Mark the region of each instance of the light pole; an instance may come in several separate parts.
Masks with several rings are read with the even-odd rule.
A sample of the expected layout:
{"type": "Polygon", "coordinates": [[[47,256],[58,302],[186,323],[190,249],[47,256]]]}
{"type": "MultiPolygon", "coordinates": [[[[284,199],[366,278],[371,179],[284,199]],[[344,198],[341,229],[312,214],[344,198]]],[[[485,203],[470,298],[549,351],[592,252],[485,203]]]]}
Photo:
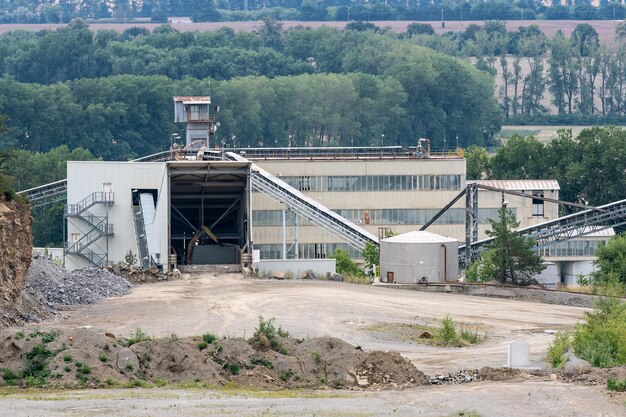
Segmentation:
{"type": "Polygon", "coordinates": [[[381,134],[381,146],[385,147],[384,146],[384,139],[385,135],[383,134],[381,134]]]}

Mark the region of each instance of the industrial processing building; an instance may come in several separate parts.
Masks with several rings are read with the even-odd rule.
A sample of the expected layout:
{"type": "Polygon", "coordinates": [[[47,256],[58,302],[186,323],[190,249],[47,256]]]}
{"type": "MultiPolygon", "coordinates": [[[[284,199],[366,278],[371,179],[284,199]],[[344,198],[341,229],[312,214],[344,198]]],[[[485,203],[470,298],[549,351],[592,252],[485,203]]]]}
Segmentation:
{"type": "MultiPolygon", "coordinates": [[[[177,145],[179,138],[173,135],[171,150],[130,162],[68,162],[68,179],[26,191],[32,201],[41,201],[63,193],[67,194],[65,264],[69,268],[116,263],[136,255],[143,267],[159,266],[166,270],[181,265],[229,264],[268,259],[326,259],[337,248],[347,248],[353,257],[359,257],[366,243],[428,227],[429,232],[466,243],[463,253],[482,244],[489,219],[495,218],[505,199],[527,234],[538,239],[541,253],[551,262],[586,262],[588,270],[592,249],[609,239],[608,227],[624,223],[624,202],[615,202],[597,211],[583,212],[561,220],[558,216],[559,184],[553,180],[495,181],[467,181],[465,160],[460,152],[432,152],[428,139],[418,139],[415,147],[226,149],[210,148],[210,141],[219,126],[212,114],[209,97],[174,97],[175,121],[187,123],[185,144],[177,145]],[[606,232],[580,228],[594,223],[606,232]],[[578,241],[569,239],[580,234],[587,236],[578,241]]],[[[563,264],[562,274],[575,274],[580,268],[563,264]]]]}

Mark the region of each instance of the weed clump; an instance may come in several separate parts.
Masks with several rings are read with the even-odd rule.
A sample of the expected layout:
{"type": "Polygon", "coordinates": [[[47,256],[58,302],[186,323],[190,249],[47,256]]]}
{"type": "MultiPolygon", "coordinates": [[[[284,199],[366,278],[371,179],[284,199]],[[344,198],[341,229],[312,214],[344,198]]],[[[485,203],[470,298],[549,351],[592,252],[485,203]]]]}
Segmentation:
{"type": "Polygon", "coordinates": [[[284,354],[287,353],[279,341],[279,337],[285,338],[290,336],[289,332],[274,324],[275,318],[272,318],[266,321],[261,315],[259,317],[258,325],[255,331],[253,338],[256,341],[262,346],[284,354]]]}
{"type": "Polygon", "coordinates": [[[463,347],[464,346],[481,343],[484,339],[484,336],[480,335],[477,328],[471,329],[463,325],[458,326],[451,317],[447,316],[442,320],[439,328],[435,329],[435,344],[443,346],[463,347]]]}
{"type": "Polygon", "coordinates": [[[137,328],[133,334],[131,334],[131,337],[126,340],[126,346],[129,347],[133,345],[134,344],[145,341],[148,341],[152,339],[149,335],[141,330],[142,329],[137,328]]]}
{"type": "Polygon", "coordinates": [[[547,355],[548,361],[552,367],[556,368],[560,368],[564,365],[567,360],[564,356],[567,351],[571,345],[570,337],[564,332],[558,332],[555,337],[555,338],[548,348],[547,355]]]}

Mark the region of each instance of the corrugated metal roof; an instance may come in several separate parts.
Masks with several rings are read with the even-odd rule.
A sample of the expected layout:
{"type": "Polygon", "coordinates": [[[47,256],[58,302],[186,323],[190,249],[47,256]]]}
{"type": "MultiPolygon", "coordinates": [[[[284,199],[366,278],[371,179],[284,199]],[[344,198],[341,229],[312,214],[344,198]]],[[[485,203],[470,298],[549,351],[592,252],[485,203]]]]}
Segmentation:
{"type": "Polygon", "coordinates": [[[458,240],[448,237],[440,235],[425,231],[414,231],[398,235],[383,239],[383,242],[398,243],[437,243],[458,242],[458,240]]]}
{"type": "Polygon", "coordinates": [[[543,179],[539,179],[535,180],[479,180],[474,182],[488,186],[495,187],[507,190],[561,190],[557,180],[543,179]]]}
{"type": "Polygon", "coordinates": [[[209,96],[175,96],[173,98],[175,102],[182,102],[185,104],[207,104],[211,102],[211,100],[209,96]]]}

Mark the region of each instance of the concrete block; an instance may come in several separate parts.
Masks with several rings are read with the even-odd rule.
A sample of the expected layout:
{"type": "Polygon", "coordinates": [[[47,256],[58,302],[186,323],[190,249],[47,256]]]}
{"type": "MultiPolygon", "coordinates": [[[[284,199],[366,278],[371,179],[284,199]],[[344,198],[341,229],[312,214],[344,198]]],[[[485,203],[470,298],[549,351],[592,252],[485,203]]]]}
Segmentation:
{"type": "Polygon", "coordinates": [[[526,367],[530,367],[530,346],[528,342],[524,340],[518,340],[510,343],[508,353],[508,366],[511,368],[526,367]]]}

